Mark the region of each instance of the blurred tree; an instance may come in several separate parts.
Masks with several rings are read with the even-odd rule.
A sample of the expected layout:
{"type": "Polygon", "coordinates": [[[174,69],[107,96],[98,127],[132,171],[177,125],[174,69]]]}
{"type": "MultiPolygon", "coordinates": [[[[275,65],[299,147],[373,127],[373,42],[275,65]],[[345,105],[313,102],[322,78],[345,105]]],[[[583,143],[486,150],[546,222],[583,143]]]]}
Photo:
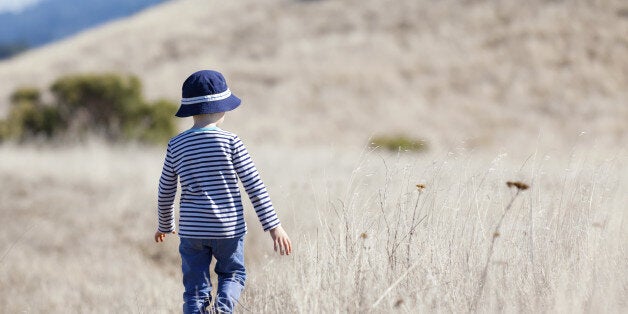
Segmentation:
{"type": "Polygon", "coordinates": [[[125,138],[137,139],[143,142],[152,143],[159,143],[172,137],[177,131],[173,118],[173,113],[177,111],[177,106],[169,100],[159,100],[151,104],[144,104],[136,108],[135,112],[130,113],[131,117],[128,122],[124,127],[125,138]]]}
{"type": "Polygon", "coordinates": [[[57,108],[42,104],[40,91],[35,88],[22,88],[15,91],[11,96],[11,107],[8,119],[0,124],[0,139],[15,138],[21,141],[36,136],[43,136],[50,139],[56,132],[63,128],[63,122],[60,117],[57,108]]]}
{"type": "Polygon", "coordinates": [[[32,88],[20,88],[11,95],[12,108],[7,119],[0,124],[0,139],[12,138],[22,141],[35,137],[44,137],[48,139],[61,136],[83,138],[88,134],[100,135],[111,141],[134,140],[153,143],[164,142],[176,133],[176,128],[173,114],[178,107],[168,100],[160,100],[154,103],[149,103],[144,100],[141,91],[141,83],[136,76],[122,76],[115,74],[87,74],[65,76],[55,81],[50,88],[55,100],[51,105],[42,104],[39,90],[32,88]]]}
{"type": "Polygon", "coordinates": [[[89,130],[113,140],[119,139],[122,125],[132,122],[127,120],[134,118],[132,113],[142,106],[144,102],[141,93],[141,85],[138,79],[133,76],[122,77],[115,74],[88,74],[62,77],[52,84],[51,90],[56,100],[56,104],[64,120],[69,122],[70,131],[80,135],[89,130]]]}
{"type": "Polygon", "coordinates": [[[41,95],[40,91],[36,88],[29,87],[25,87],[17,90],[10,96],[11,103],[14,104],[25,101],[28,102],[40,102],[41,96],[41,95]]]}

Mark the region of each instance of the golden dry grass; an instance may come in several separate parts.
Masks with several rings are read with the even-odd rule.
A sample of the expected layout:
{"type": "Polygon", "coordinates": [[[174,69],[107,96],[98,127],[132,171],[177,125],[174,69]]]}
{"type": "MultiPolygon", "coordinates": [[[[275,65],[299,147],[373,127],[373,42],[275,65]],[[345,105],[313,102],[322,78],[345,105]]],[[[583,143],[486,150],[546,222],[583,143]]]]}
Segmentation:
{"type": "MultiPolygon", "coordinates": [[[[285,226],[295,242],[295,254],[284,259],[272,254],[270,236],[262,233],[249,208],[246,250],[249,279],[238,312],[271,313],[355,313],[466,312],[471,310],[496,224],[514,193],[505,182],[518,179],[532,185],[515,199],[500,228],[488,266],[484,290],[478,302],[479,312],[591,312],[620,313],[628,309],[627,219],[628,187],[625,151],[598,153],[575,149],[569,156],[558,152],[539,151],[531,155],[512,153],[495,156],[464,151],[426,155],[402,154],[397,156],[379,152],[364,152],[335,148],[278,149],[264,145],[249,145],[285,226]]],[[[154,244],[156,182],[163,153],[158,149],[127,146],[111,147],[96,143],[82,146],[55,148],[0,146],[2,188],[0,194],[3,227],[0,231],[0,302],[3,312],[100,313],[104,312],[167,313],[179,311],[182,290],[176,237],[169,237],[164,245],[154,244]]]]}

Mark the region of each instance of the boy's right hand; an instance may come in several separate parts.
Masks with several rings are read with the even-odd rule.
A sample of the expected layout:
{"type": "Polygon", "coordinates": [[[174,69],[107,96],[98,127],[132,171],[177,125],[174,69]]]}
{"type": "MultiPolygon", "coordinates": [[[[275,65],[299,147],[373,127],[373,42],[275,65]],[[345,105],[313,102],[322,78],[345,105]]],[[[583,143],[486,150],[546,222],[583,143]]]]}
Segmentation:
{"type": "Polygon", "coordinates": [[[290,255],[292,251],[292,246],[291,241],[284,229],[279,225],[269,231],[274,243],[274,251],[277,252],[279,248],[279,253],[282,255],[287,254],[285,255],[290,255]]]}
{"type": "MultiPolygon", "coordinates": [[[[160,243],[158,242],[163,242],[166,236],[166,233],[163,233],[158,230],[157,229],[154,236],[155,242],[160,243]]],[[[170,232],[173,234],[174,234],[177,232],[175,231],[170,232]]]]}

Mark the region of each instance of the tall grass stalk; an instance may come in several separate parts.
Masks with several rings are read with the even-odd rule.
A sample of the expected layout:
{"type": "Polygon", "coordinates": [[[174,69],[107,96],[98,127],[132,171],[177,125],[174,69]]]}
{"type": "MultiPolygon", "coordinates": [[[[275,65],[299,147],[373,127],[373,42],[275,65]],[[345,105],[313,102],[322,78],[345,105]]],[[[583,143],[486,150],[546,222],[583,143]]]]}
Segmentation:
{"type": "Polygon", "coordinates": [[[505,208],[498,222],[495,227],[491,236],[491,241],[483,269],[480,276],[478,288],[475,294],[471,308],[472,313],[473,312],[477,311],[477,305],[481,298],[483,294],[485,286],[488,273],[488,269],[494,252],[494,249],[497,238],[501,235],[500,233],[501,227],[505,217],[510,210],[514,202],[522,191],[528,188],[528,186],[524,184],[517,182],[507,182],[508,187],[516,187],[516,192],[513,196],[508,204],[505,208]]]}

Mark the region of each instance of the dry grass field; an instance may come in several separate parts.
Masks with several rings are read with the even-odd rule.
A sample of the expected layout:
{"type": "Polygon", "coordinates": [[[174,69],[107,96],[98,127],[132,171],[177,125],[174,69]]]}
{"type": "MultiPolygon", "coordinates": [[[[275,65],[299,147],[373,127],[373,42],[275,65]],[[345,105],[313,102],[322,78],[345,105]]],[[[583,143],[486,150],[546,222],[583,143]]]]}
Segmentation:
{"type": "MultiPolygon", "coordinates": [[[[443,154],[393,154],[367,150],[363,152],[333,148],[280,149],[252,144],[251,149],[286,228],[295,243],[295,253],[289,257],[274,256],[269,235],[263,233],[249,210],[246,255],[250,276],[238,309],[240,313],[351,313],[472,312],[475,300],[479,312],[503,312],[620,313],[628,310],[628,231],[626,150],[605,154],[576,147],[571,153],[533,151],[530,155],[474,153],[462,150],[443,154]],[[491,256],[487,256],[499,221],[516,192],[504,182],[517,179],[532,186],[519,194],[504,216],[491,256]],[[485,281],[480,280],[486,266],[485,281]]],[[[158,149],[127,146],[112,147],[94,143],[87,145],[60,148],[1,146],[0,153],[3,188],[0,193],[3,227],[0,231],[0,302],[3,313],[170,313],[179,311],[182,290],[176,237],[169,237],[164,246],[151,242],[156,223],[156,184],[164,152],[158,149]]]]}
{"type": "MultiPolygon", "coordinates": [[[[32,85],[43,88],[63,74],[111,71],[139,75],[149,98],[179,99],[181,80],[200,67],[223,70],[231,87],[245,102],[228,116],[224,128],[240,135],[251,151],[296,251],[289,258],[274,255],[269,235],[263,233],[249,207],[246,258],[249,276],[237,313],[503,313],[628,313],[628,64],[628,6],[621,0],[577,1],[446,1],[329,0],[325,1],[253,0],[229,1],[175,0],[138,14],[0,63],[0,113],[9,109],[8,96],[17,86],[32,85]],[[399,134],[427,140],[429,151],[393,153],[367,148],[370,136],[399,134]],[[506,186],[507,181],[521,181],[531,186],[523,192],[506,186]]],[[[0,313],[179,313],[182,288],[176,236],[157,246],[152,239],[156,224],[156,193],[164,149],[130,144],[109,145],[96,139],[82,143],[0,143],[0,313]]]]}

